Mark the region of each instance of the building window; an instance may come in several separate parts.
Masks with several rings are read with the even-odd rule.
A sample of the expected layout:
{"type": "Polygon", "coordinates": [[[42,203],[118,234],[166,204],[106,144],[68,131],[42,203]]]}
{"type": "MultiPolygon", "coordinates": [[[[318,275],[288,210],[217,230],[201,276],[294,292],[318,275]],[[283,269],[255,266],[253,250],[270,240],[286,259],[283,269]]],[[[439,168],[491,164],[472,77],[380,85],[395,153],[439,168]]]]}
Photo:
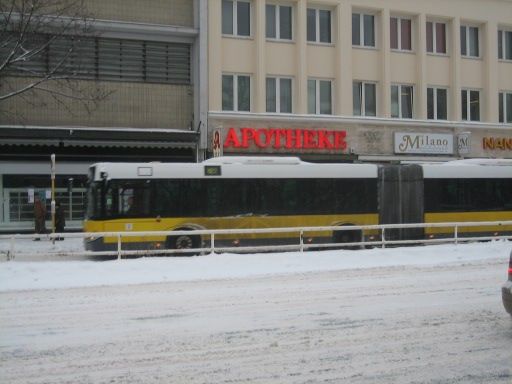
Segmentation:
{"type": "Polygon", "coordinates": [[[391,85],[391,116],[394,118],[413,118],[413,86],[405,85],[391,85]]]}
{"type": "MultiPolygon", "coordinates": [[[[41,34],[34,34],[26,39],[27,43],[22,47],[28,51],[39,50],[30,60],[17,62],[15,68],[10,68],[6,71],[9,75],[43,77],[52,71],[55,75],[65,77],[69,76],[74,79],[175,84],[182,84],[187,85],[191,83],[190,66],[191,61],[189,44],[106,38],[100,37],[86,37],[74,38],[66,36],[56,36],[41,34]]],[[[10,39],[6,36],[6,44],[0,47],[0,57],[6,57],[15,47],[16,39],[10,39]]]]}
{"type": "Polygon", "coordinates": [[[446,24],[438,22],[427,22],[426,24],[427,52],[434,53],[442,54],[446,54],[446,24]]]}
{"type": "Polygon", "coordinates": [[[266,4],[266,38],[273,39],[292,40],[292,6],[285,6],[270,4],[266,4]]]}
{"type": "Polygon", "coordinates": [[[461,112],[462,120],[467,121],[480,121],[480,91],[476,90],[461,90],[461,106],[462,110],[461,112]]]}
{"type": "Polygon", "coordinates": [[[390,22],[390,33],[391,49],[408,51],[412,51],[412,20],[407,18],[391,17],[390,22]]]}
{"type": "Polygon", "coordinates": [[[222,0],[222,33],[226,35],[245,36],[250,36],[250,26],[251,22],[250,11],[250,1],[232,0],[222,0]]]}
{"type": "Polygon", "coordinates": [[[292,113],[292,80],[289,78],[280,78],[268,77],[266,80],[266,111],[272,113],[292,113]]]}
{"type": "Polygon", "coordinates": [[[512,60],[512,31],[498,30],[498,58],[506,60],[512,60]]]}
{"type": "Polygon", "coordinates": [[[352,45],[356,46],[375,47],[375,19],[374,15],[365,14],[359,13],[352,13],[352,45]]]}
{"type": "Polygon", "coordinates": [[[331,43],[331,11],[327,10],[319,9],[307,8],[307,40],[311,42],[331,43]]]}
{"type": "Polygon", "coordinates": [[[461,55],[465,57],[479,57],[479,28],[465,25],[461,25],[460,29],[461,49],[461,55]]]}
{"type": "Polygon", "coordinates": [[[308,79],[308,114],[332,114],[332,82],[329,80],[322,80],[308,79]]]}
{"type": "Polygon", "coordinates": [[[222,75],[222,110],[227,111],[241,111],[250,112],[250,76],[244,75],[222,75]]]}
{"type": "Polygon", "coordinates": [[[376,83],[370,83],[355,81],[353,84],[353,115],[358,116],[376,116],[376,83]]]}
{"type": "Polygon", "coordinates": [[[435,120],[447,120],[447,89],[441,88],[432,88],[428,87],[427,90],[427,118],[435,120]]]}
{"type": "Polygon", "coordinates": [[[502,123],[512,123],[512,92],[500,92],[499,95],[499,122],[502,123]]]}

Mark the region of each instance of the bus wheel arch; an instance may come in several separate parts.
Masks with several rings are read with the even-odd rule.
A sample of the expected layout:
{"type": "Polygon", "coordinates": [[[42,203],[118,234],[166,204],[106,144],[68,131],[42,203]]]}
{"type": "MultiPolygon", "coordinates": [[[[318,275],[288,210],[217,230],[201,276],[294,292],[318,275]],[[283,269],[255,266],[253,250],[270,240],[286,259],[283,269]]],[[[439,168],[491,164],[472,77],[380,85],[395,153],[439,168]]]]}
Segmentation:
{"type": "MultiPolygon", "coordinates": [[[[338,231],[333,231],[332,238],[335,243],[352,243],[361,242],[363,239],[363,234],[362,230],[340,230],[338,231]]],[[[337,223],[333,225],[341,227],[352,227],[357,225],[353,223],[342,222],[344,223],[337,223]]],[[[349,248],[355,249],[359,248],[359,246],[352,246],[349,248]]]]}
{"type": "MultiPolygon", "coordinates": [[[[202,240],[201,235],[195,235],[182,234],[178,235],[171,235],[167,236],[166,241],[166,248],[171,249],[189,249],[200,248],[202,245],[202,240]]],[[[196,230],[205,229],[195,225],[188,225],[172,229],[178,231],[191,231],[196,230]]]]}

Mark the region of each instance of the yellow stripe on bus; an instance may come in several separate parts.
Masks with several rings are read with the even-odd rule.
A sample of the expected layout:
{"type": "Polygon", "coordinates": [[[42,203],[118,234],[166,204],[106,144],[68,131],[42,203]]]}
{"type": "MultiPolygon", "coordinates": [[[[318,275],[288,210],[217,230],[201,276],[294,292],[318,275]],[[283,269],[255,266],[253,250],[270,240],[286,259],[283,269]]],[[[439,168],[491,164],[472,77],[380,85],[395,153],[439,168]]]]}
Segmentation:
{"type": "MultiPolygon", "coordinates": [[[[146,231],[161,231],[174,230],[182,228],[227,229],[273,228],[285,227],[324,226],[349,224],[360,225],[371,225],[378,224],[378,214],[354,214],[352,215],[324,215],[302,216],[249,216],[214,218],[203,217],[199,218],[147,219],[120,219],[93,221],[88,219],[84,224],[84,232],[146,231]]],[[[233,238],[242,239],[280,238],[297,237],[297,233],[282,233],[277,235],[270,233],[268,234],[241,234],[217,236],[217,239],[233,238]]],[[[123,238],[123,242],[165,242],[165,237],[159,236],[132,236],[123,238]]],[[[309,232],[305,235],[313,237],[332,236],[326,232],[309,232]]],[[[107,243],[117,242],[116,238],[110,237],[103,239],[107,243]]],[[[378,231],[367,231],[366,234],[373,234],[378,231]]]]}

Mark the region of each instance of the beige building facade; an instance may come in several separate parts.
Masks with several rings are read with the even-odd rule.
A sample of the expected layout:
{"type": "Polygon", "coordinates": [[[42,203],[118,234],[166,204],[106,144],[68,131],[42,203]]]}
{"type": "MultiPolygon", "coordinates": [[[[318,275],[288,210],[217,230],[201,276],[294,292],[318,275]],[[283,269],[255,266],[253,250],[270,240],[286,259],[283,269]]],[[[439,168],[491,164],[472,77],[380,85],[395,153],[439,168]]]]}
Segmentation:
{"type": "Polygon", "coordinates": [[[305,159],[327,161],[383,161],[446,160],[460,158],[512,158],[512,1],[506,0],[372,0],[271,1],[261,0],[209,0],[208,5],[208,132],[206,145],[209,156],[224,154],[296,155],[305,159]]]}

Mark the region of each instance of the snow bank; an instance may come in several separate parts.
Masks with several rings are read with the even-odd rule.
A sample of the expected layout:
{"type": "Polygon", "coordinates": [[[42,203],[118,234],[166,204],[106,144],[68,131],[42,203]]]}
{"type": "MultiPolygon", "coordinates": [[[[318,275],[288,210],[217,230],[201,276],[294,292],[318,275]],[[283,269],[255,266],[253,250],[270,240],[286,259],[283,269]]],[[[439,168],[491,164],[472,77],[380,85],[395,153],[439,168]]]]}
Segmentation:
{"type": "MultiPolygon", "coordinates": [[[[497,241],[493,242],[452,245],[439,245],[351,251],[347,250],[258,254],[212,254],[204,256],[174,258],[170,257],[148,258],[115,261],[20,261],[0,262],[0,291],[42,289],[139,284],[210,279],[236,279],[268,275],[286,274],[395,266],[417,265],[419,266],[449,263],[463,263],[491,259],[503,259],[505,265],[512,246],[512,242],[497,241]]],[[[71,249],[82,246],[78,239],[68,239],[53,246],[62,249],[71,249]]],[[[42,245],[27,242],[18,249],[26,252],[31,251],[42,245]]],[[[0,252],[7,250],[9,243],[3,240],[0,244],[0,252]]],[[[41,252],[41,260],[45,259],[45,253],[41,252]]]]}

